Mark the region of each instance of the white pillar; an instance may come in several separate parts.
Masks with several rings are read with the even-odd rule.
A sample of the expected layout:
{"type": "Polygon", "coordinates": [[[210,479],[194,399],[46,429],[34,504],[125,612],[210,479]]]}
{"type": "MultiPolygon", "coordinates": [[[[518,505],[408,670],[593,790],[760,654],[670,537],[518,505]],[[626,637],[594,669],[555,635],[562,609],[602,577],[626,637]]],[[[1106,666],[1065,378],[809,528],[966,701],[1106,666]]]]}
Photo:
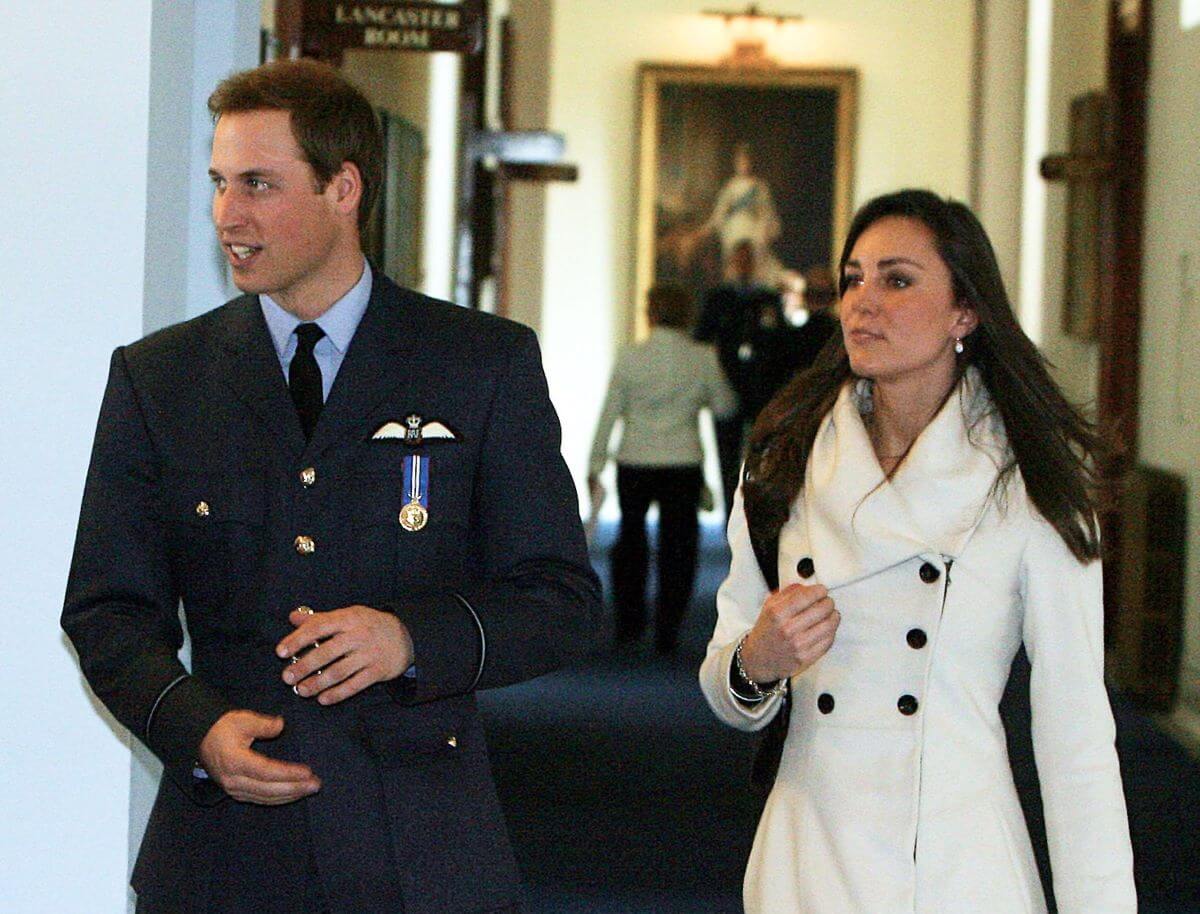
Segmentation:
{"type": "Polygon", "coordinates": [[[5,357],[0,363],[0,505],[0,606],[5,607],[5,630],[0,646],[7,695],[0,707],[0,793],[5,825],[0,834],[0,875],[5,909],[29,914],[92,914],[125,910],[129,757],[127,735],[94,703],[58,624],[83,482],[111,348],[142,335],[152,0],[113,0],[91,3],[47,0],[8,18],[0,34],[0,181],[6,192],[0,212],[0,297],[5,357]]]}

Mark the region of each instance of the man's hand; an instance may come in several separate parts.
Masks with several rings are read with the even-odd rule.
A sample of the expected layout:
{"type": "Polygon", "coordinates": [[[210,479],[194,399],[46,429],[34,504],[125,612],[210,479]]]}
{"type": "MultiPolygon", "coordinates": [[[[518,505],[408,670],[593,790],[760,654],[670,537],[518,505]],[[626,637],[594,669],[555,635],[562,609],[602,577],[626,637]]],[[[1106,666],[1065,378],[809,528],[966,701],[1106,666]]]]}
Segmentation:
{"type": "Polygon", "coordinates": [[[276,651],[281,658],[298,658],[283,671],[282,678],[303,697],[315,697],[323,705],[334,704],[354,695],[371,685],[396,678],[408,669],[413,660],[413,644],[407,628],[392,614],[361,605],[355,605],[327,612],[307,614],[293,610],[288,620],[297,628],[278,643],[276,651]]]}
{"type": "Polygon", "coordinates": [[[321,782],[307,765],[272,759],[250,748],[255,740],[272,739],[283,733],[284,718],[272,717],[247,710],[233,710],[222,715],[210,729],[202,741],[199,750],[200,761],[209,775],[232,797],[238,801],[266,805],[282,805],[318,792],[321,782]]]}
{"type": "Polygon", "coordinates": [[[840,617],[824,586],[793,584],[768,595],[757,621],[742,646],[741,657],[746,674],[757,683],[768,683],[801,673],[827,652],[834,640],[840,617]]]}

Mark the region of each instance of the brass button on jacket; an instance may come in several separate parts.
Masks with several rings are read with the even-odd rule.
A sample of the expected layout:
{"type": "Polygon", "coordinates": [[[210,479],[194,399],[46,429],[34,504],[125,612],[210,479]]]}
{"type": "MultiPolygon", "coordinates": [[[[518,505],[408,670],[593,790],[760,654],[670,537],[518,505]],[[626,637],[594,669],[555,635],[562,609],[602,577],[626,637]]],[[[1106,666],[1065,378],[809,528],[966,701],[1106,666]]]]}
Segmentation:
{"type": "Polygon", "coordinates": [[[314,540],[308,536],[302,535],[296,537],[294,541],[295,548],[298,553],[304,555],[312,555],[316,550],[316,545],[314,540]]]}
{"type": "Polygon", "coordinates": [[[301,484],[305,487],[310,487],[315,483],[317,476],[316,469],[312,467],[308,467],[299,472],[301,484]]]}

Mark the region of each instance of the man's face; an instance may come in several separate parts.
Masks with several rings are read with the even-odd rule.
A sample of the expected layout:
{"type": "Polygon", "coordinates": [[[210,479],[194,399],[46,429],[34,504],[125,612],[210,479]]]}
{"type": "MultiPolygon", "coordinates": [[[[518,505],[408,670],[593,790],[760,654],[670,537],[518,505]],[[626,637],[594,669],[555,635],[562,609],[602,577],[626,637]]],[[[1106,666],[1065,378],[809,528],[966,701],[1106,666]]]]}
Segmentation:
{"type": "Polygon", "coordinates": [[[209,171],[214,184],[213,219],[221,246],[231,266],[234,282],[244,293],[268,293],[286,309],[294,311],[315,295],[319,296],[336,268],[336,259],[346,244],[344,215],[337,206],[336,178],[322,189],[291,132],[289,112],[272,110],[223,114],[216,124],[209,171]]]}

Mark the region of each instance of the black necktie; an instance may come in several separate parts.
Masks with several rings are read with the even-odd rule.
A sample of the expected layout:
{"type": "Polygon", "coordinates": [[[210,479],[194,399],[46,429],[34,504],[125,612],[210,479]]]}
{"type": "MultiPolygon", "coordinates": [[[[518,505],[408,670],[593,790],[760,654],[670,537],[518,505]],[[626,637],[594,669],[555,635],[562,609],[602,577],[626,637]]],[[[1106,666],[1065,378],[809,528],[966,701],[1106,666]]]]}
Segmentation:
{"type": "Polygon", "coordinates": [[[297,347],[289,367],[288,377],[290,392],[296,407],[306,439],[310,439],[323,406],[323,389],[321,372],[314,355],[314,346],[326,333],[315,323],[303,323],[296,326],[297,347]]]}

